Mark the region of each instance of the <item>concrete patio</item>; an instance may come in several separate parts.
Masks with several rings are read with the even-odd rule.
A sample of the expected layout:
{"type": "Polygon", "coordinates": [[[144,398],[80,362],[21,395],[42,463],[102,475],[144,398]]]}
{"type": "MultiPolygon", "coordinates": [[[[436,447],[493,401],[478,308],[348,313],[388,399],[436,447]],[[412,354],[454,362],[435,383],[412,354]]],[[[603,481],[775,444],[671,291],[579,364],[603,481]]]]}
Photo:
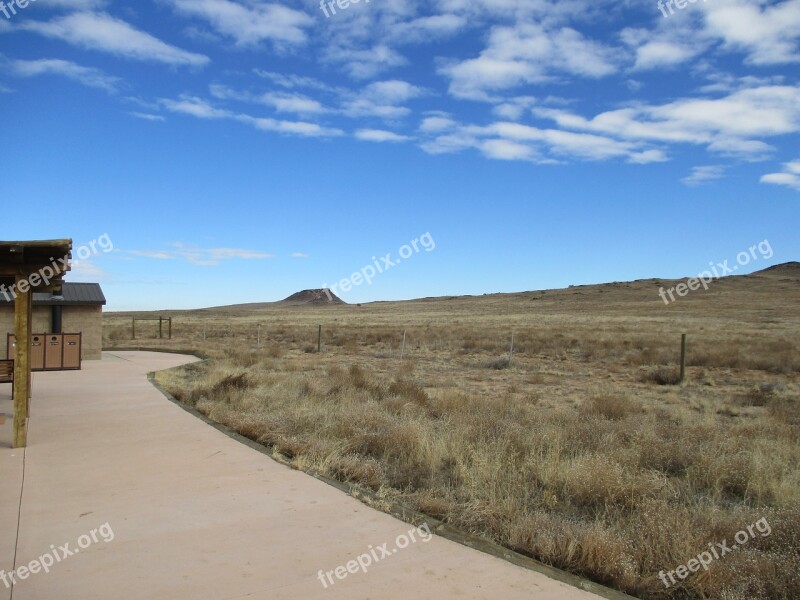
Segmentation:
{"type": "Polygon", "coordinates": [[[367,573],[353,572],[325,587],[318,577],[387,543],[391,551],[399,535],[407,534],[412,526],[368,507],[325,483],[282,465],[223,434],[170,402],[146,380],[146,373],[194,361],[193,357],[147,352],[105,352],[102,361],[85,362],[82,371],[34,373],[28,449],[11,449],[10,386],[0,386],[0,413],[7,417],[0,429],[0,567],[5,575],[17,569],[17,583],[11,588],[0,581],[0,600],[44,600],[207,599],[212,600],[255,599],[484,599],[589,600],[597,596],[437,536],[425,542],[421,538],[373,563],[367,573]],[[46,554],[59,557],[47,570],[29,574],[18,569],[46,554]],[[62,558],[64,543],[73,554],[62,558]]]}

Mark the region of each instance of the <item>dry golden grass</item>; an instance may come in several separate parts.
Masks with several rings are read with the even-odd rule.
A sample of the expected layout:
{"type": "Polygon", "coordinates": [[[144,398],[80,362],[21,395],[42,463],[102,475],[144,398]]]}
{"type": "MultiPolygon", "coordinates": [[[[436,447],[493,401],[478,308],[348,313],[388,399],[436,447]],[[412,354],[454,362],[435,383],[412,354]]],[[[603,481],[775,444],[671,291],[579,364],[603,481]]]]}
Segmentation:
{"type": "MultiPolygon", "coordinates": [[[[138,342],[147,346],[196,349],[212,357],[209,362],[159,374],[160,381],[181,401],[291,459],[298,468],[312,470],[373,490],[525,554],[644,598],[797,599],[800,595],[800,367],[798,282],[779,275],[717,281],[711,290],[664,307],[651,281],[502,296],[315,308],[271,306],[173,313],[175,340],[138,342]],[[671,570],[765,516],[773,534],[756,540],[667,590],[657,577],[660,570],[671,570]],[[681,332],[689,333],[687,384],[673,385],[681,332]],[[323,353],[316,354],[317,323],[323,325],[323,353]],[[512,329],[516,339],[513,361],[507,357],[512,329]],[[404,329],[407,333],[406,358],[399,360],[404,329]],[[260,323],[262,344],[256,348],[256,328],[260,323]]],[[[108,344],[135,345],[124,340],[127,314],[107,317],[108,344]]]]}

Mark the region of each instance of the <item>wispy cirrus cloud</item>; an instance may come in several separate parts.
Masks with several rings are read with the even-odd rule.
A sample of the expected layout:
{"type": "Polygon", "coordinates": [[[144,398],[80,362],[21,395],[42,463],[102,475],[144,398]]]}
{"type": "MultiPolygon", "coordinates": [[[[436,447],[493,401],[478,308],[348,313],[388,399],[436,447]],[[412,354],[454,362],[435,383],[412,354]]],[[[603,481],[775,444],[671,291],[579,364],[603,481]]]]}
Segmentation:
{"type": "Polygon", "coordinates": [[[420,144],[423,150],[432,154],[454,153],[470,148],[479,150],[487,158],[503,160],[524,160],[546,165],[568,160],[591,161],[602,161],[621,158],[633,164],[643,164],[667,161],[666,153],[656,148],[649,148],[646,142],[619,140],[611,137],[589,133],[571,132],[558,129],[544,129],[514,122],[502,121],[483,126],[459,124],[442,117],[432,117],[424,121],[420,131],[431,135],[420,144]]]}
{"type": "Polygon", "coordinates": [[[91,260],[83,260],[73,259],[71,262],[71,276],[81,279],[90,279],[94,281],[102,281],[108,279],[109,273],[104,269],[91,260]]]}
{"type": "Polygon", "coordinates": [[[235,90],[227,86],[219,84],[211,84],[210,89],[211,95],[220,100],[234,100],[243,102],[260,104],[271,107],[277,112],[305,115],[319,115],[332,112],[332,110],[317,100],[299,92],[273,91],[258,94],[249,92],[235,90]]]}
{"type": "Polygon", "coordinates": [[[206,100],[191,96],[183,96],[177,100],[169,99],[160,99],[160,105],[172,112],[193,116],[200,119],[229,119],[250,125],[259,130],[304,137],[338,137],[345,134],[341,129],[326,127],[315,123],[304,121],[291,121],[257,117],[249,115],[215,107],[206,100]]]}
{"type": "Polygon", "coordinates": [[[687,176],[681,179],[682,183],[690,187],[694,187],[706,184],[719,179],[723,177],[727,168],[722,165],[707,165],[705,166],[697,166],[693,167],[691,173],[687,176]]]}
{"type": "Polygon", "coordinates": [[[55,75],[65,77],[87,86],[101,89],[110,93],[116,92],[119,82],[119,78],[107,75],[98,69],[82,66],[70,61],[59,59],[41,59],[37,60],[15,60],[5,61],[9,73],[22,77],[32,77],[44,75],[55,75]]]}
{"type": "Polygon", "coordinates": [[[227,247],[204,248],[179,242],[168,244],[169,249],[153,250],[121,250],[119,251],[130,256],[159,260],[184,260],[191,264],[199,266],[219,266],[223,261],[238,260],[267,260],[275,257],[271,254],[256,250],[227,247]]]}
{"type": "Polygon", "coordinates": [[[49,38],[58,39],[82,48],[104,52],[135,60],[157,62],[178,66],[204,66],[211,60],[207,56],[190,52],[164,42],[122,20],[101,12],[77,12],[47,21],[24,20],[18,27],[24,30],[34,32],[49,38]]]}
{"type": "Polygon", "coordinates": [[[134,112],[129,112],[130,115],[143,120],[155,122],[162,122],[166,121],[165,117],[158,115],[148,113],[134,112]]]}
{"type": "Polygon", "coordinates": [[[412,111],[404,103],[427,94],[425,90],[408,82],[399,80],[386,80],[372,83],[357,91],[342,87],[325,89],[322,93],[326,96],[326,103],[299,91],[292,85],[287,87],[293,91],[275,90],[259,93],[235,90],[225,85],[215,84],[210,86],[211,95],[220,100],[232,100],[269,106],[279,113],[291,113],[310,117],[324,115],[343,115],[353,118],[374,117],[386,120],[395,120],[409,115],[412,111]]]}
{"type": "Polygon", "coordinates": [[[408,60],[398,52],[386,44],[377,44],[370,47],[363,48],[341,47],[331,46],[325,54],[325,61],[341,65],[351,78],[360,80],[372,78],[383,72],[392,68],[408,64],[408,60]]]}
{"type": "Polygon", "coordinates": [[[355,134],[356,138],[363,141],[378,142],[391,142],[395,143],[408,141],[413,138],[386,130],[368,129],[358,129],[355,134]]]}

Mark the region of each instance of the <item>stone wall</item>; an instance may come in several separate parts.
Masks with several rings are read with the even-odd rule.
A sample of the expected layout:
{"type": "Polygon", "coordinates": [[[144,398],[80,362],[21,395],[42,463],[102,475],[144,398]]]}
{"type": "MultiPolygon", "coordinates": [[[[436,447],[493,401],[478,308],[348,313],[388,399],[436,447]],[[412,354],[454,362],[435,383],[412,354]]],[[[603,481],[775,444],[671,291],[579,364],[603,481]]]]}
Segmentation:
{"type": "MultiPolygon", "coordinates": [[[[97,360],[101,358],[102,342],[102,306],[65,306],[62,310],[62,332],[67,333],[82,333],[82,360],[97,360]]],[[[0,306],[0,358],[7,358],[7,333],[14,333],[14,311],[12,306],[0,306]]],[[[32,333],[50,333],[52,308],[48,306],[35,306],[32,312],[32,333]]]]}

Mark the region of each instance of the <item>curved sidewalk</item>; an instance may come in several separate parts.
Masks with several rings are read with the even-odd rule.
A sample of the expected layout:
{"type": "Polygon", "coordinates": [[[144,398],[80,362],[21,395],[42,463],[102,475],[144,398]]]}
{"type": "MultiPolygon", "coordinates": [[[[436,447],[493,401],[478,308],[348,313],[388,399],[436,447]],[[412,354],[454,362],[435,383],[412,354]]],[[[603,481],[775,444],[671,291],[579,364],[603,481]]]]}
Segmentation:
{"type": "MultiPolygon", "coordinates": [[[[418,599],[589,600],[600,597],[442,538],[419,532],[410,540],[410,525],[368,507],[325,483],[282,465],[219,432],[165,399],[146,379],[146,373],[194,361],[193,357],[145,352],[106,352],[102,361],[86,362],[82,371],[34,374],[28,448],[24,452],[8,447],[10,422],[0,427],[0,575],[17,569],[12,600],[130,600],[418,599]],[[366,574],[350,561],[371,555],[366,574]],[[19,566],[33,566],[35,573],[20,572],[19,566]]],[[[9,391],[0,387],[0,412],[7,412],[9,391]]],[[[0,578],[0,600],[11,599],[11,591],[0,578]]]]}

